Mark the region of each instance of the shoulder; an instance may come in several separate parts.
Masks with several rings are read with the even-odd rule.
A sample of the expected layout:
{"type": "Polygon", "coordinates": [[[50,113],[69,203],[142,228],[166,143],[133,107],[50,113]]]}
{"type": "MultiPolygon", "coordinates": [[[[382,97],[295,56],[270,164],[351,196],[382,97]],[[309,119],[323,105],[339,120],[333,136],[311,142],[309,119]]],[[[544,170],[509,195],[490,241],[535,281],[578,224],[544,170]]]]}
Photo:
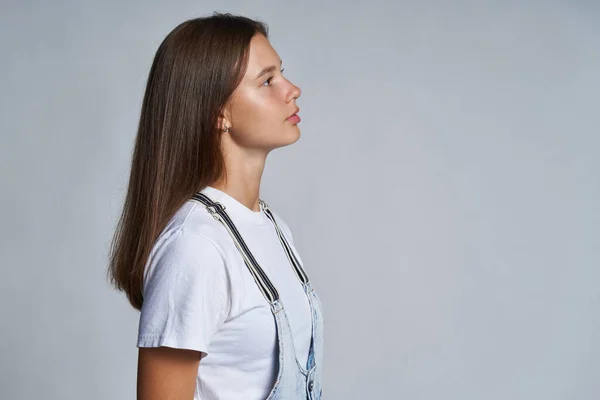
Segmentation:
{"type": "Polygon", "coordinates": [[[177,282],[201,279],[201,277],[208,277],[224,279],[226,274],[225,261],[222,253],[212,239],[202,234],[180,227],[172,232],[154,248],[145,271],[144,282],[144,291],[148,290],[151,285],[155,290],[157,286],[165,286],[164,290],[170,290],[177,282]]]}
{"type": "Polygon", "coordinates": [[[150,281],[153,287],[158,282],[168,283],[172,286],[174,282],[185,281],[191,279],[198,279],[202,276],[210,276],[214,278],[219,274],[223,279],[226,272],[225,263],[225,254],[222,248],[220,238],[224,234],[218,226],[218,221],[214,220],[207,211],[190,202],[186,202],[174,215],[160,234],[152,248],[144,274],[144,282],[146,289],[150,281]]]}
{"type": "Polygon", "coordinates": [[[222,228],[221,223],[214,219],[202,204],[194,200],[188,200],[176,212],[164,228],[156,242],[157,246],[162,242],[172,242],[178,238],[179,245],[184,247],[188,245],[200,245],[204,247],[213,247],[223,254],[222,247],[223,239],[227,239],[228,235],[222,228]]]}

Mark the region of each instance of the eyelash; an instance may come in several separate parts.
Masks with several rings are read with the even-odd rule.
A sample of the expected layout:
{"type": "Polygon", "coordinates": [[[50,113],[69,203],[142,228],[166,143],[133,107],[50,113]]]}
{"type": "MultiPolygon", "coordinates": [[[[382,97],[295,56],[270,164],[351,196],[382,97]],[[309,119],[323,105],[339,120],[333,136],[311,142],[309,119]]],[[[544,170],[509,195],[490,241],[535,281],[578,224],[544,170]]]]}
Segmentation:
{"type": "MultiPolygon", "coordinates": [[[[263,82],[263,84],[264,86],[264,83],[269,82],[275,77],[271,77],[269,78],[263,82]]],[[[284,68],[279,72],[283,73],[284,69],[284,68]]],[[[270,84],[269,85],[270,87],[270,84]]]]}

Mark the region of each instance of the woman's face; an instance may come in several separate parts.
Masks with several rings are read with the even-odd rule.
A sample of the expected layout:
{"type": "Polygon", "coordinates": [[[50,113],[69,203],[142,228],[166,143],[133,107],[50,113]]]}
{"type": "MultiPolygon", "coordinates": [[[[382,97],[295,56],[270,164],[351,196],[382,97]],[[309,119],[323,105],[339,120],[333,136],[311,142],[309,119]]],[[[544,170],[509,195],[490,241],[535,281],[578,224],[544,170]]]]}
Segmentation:
{"type": "Polygon", "coordinates": [[[273,149],[291,144],[298,140],[300,136],[300,130],[295,119],[287,119],[298,110],[295,100],[301,95],[301,90],[284,77],[281,71],[281,60],[265,36],[258,34],[251,40],[247,70],[243,79],[234,92],[225,110],[226,118],[221,126],[221,130],[226,126],[230,127],[229,133],[223,131],[223,135],[228,135],[237,145],[248,149],[269,151],[273,149]]]}

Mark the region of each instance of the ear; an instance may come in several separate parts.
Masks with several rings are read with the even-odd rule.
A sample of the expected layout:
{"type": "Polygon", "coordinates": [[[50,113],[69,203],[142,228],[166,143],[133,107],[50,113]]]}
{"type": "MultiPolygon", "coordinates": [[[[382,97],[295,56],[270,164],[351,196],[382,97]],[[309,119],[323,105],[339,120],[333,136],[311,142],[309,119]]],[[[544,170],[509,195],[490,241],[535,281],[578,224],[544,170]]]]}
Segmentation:
{"type": "Polygon", "coordinates": [[[231,122],[231,113],[228,106],[225,106],[222,110],[219,115],[218,122],[218,126],[219,130],[224,131],[227,127],[231,128],[232,123],[231,122]]]}

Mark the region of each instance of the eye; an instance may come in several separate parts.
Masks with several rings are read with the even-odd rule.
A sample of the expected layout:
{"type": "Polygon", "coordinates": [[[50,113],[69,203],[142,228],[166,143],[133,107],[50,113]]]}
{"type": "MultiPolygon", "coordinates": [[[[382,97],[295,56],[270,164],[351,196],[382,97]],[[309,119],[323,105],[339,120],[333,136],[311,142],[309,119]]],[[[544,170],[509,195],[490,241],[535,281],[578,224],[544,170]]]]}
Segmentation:
{"type": "MultiPolygon", "coordinates": [[[[270,81],[271,83],[271,80],[275,77],[271,77],[269,78],[263,82],[263,87],[264,86],[271,86],[270,81]],[[264,85],[266,83],[268,83],[268,85],[264,85]]],[[[283,73],[284,69],[280,69],[282,70],[279,72],[283,73]]]]}

